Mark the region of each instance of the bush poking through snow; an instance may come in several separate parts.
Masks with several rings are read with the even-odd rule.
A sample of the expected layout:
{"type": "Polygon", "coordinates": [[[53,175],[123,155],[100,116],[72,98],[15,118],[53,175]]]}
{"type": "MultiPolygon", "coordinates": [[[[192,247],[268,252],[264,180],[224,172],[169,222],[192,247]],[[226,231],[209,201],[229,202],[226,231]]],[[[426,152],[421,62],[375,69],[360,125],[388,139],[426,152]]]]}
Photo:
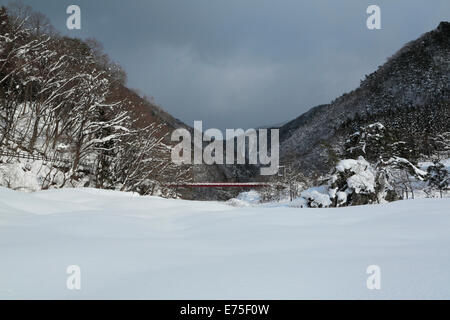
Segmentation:
{"type": "Polygon", "coordinates": [[[325,186],[313,187],[306,190],[301,193],[301,197],[306,200],[304,202],[307,207],[316,208],[320,208],[329,207],[332,203],[329,192],[329,190],[328,186],[324,185],[325,186]]]}
{"type": "Polygon", "coordinates": [[[241,192],[236,198],[230,199],[227,203],[233,206],[239,207],[250,206],[258,204],[261,202],[261,197],[260,193],[254,190],[250,190],[252,191],[245,192],[241,192]]]}
{"type": "Polygon", "coordinates": [[[297,206],[304,207],[319,208],[371,204],[386,200],[385,198],[389,193],[385,191],[391,187],[388,183],[381,183],[380,178],[382,176],[377,174],[377,170],[361,156],[357,159],[345,159],[338,162],[333,173],[329,179],[327,184],[318,187],[314,187],[306,190],[301,193],[302,200],[296,200],[297,206]],[[380,191],[382,191],[382,195],[380,200],[380,191]]]}
{"type": "Polygon", "coordinates": [[[341,160],[336,166],[335,171],[330,180],[330,189],[333,190],[332,195],[333,206],[361,205],[376,202],[377,199],[375,189],[376,184],[375,180],[376,174],[375,169],[360,155],[357,160],[349,159],[341,160]]]}

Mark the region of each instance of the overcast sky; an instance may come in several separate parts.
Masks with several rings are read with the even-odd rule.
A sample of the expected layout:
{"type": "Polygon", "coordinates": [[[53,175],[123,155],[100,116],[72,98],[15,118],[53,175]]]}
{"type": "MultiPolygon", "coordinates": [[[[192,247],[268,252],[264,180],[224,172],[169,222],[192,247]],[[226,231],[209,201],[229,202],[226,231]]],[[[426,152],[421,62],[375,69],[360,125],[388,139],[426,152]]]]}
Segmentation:
{"type": "MultiPolygon", "coordinates": [[[[56,29],[67,35],[81,38],[94,37],[103,43],[105,50],[112,59],[120,63],[128,74],[128,85],[155,99],[156,103],[174,116],[192,126],[194,120],[203,120],[205,128],[247,128],[283,122],[294,118],[316,105],[326,103],[358,86],[361,78],[372,72],[405,43],[436,27],[441,20],[450,20],[450,0],[372,0],[162,0],[21,0],[47,15],[56,29]],[[66,30],[66,7],[74,3],[81,7],[82,30],[66,30]],[[371,3],[381,6],[382,30],[368,30],[366,26],[366,9],[371,3]]],[[[10,0],[0,0],[4,4],[10,0]]]]}

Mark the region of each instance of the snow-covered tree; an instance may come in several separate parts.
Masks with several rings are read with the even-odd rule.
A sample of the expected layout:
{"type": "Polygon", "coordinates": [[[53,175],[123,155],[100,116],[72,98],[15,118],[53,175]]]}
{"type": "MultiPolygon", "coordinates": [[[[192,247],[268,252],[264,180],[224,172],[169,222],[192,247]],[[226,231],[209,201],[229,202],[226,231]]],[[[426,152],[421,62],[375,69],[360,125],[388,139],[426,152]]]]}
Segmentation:
{"type": "Polygon", "coordinates": [[[430,187],[439,191],[441,199],[443,195],[443,190],[448,189],[450,180],[450,176],[448,171],[444,165],[436,159],[433,164],[427,168],[427,174],[428,172],[427,180],[430,187]]]}
{"type": "Polygon", "coordinates": [[[344,159],[339,161],[334,170],[324,184],[318,187],[312,187],[302,192],[300,197],[304,199],[304,206],[311,207],[335,207],[368,204],[394,200],[393,190],[388,181],[389,181],[384,172],[380,172],[372,165],[361,156],[356,159],[344,159]]]}
{"type": "Polygon", "coordinates": [[[376,202],[377,200],[375,186],[376,188],[376,172],[369,162],[368,162],[361,156],[356,159],[345,159],[338,162],[334,174],[332,174],[330,181],[330,195],[335,206],[341,206],[367,204],[376,202]]]}
{"type": "Polygon", "coordinates": [[[134,191],[143,194],[152,194],[159,193],[168,196],[177,196],[173,186],[169,186],[168,183],[177,182],[181,184],[190,180],[190,167],[183,165],[174,164],[171,160],[171,147],[164,143],[165,136],[162,132],[160,125],[153,124],[145,128],[139,130],[135,130],[125,137],[115,152],[112,165],[111,170],[114,175],[114,180],[118,186],[122,191],[134,191]]]}
{"type": "Polygon", "coordinates": [[[344,158],[350,158],[355,159],[359,156],[363,156],[369,162],[375,163],[381,159],[387,160],[388,159],[397,156],[397,157],[410,158],[411,154],[411,148],[405,141],[396,139],[394,132],[379,122],[376,122],[365,126],[361,126],[359,130],[350,135],[344,145],[344,158]]]}
{"type": "Polygon", "coordinates": [[[377,169],[382,172],[387,181],[402,198],[409,198],[409,194],[410,192],[413,199],[414,197],[414,187],[413,183],[416,181],[424,181],[427,175],[427,173],[417,167],[411,162],[404,158],[394,156],[386,161],[381,160],[377,165],[377,169]]]}

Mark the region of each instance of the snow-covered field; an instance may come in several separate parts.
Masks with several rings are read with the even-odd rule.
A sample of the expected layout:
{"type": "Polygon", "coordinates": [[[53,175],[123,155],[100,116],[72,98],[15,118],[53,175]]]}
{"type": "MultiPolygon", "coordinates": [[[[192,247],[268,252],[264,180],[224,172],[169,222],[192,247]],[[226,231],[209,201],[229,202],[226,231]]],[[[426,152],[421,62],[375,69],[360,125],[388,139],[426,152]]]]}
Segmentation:
{"type": "Polygon", "coordinates": [[[45,191],[29,194],[0,188],[0,298],[59,298],[64,299],[105,298],[196,299],[250,299],[359,298],[377,299],[384,298],[450,298],[450,199],[420,199],[377,205],[331,209],[304,209],[279,206],[258,206],[236,207],[216,202],[201,202],[133,196],[127,193],[86,189],[66,189],[45,191]],[[366,270],[369,265],[378,265],[381,269],[381,290],[368,290],[366,286],[366,270]],[[68,290],[66,268],[70,265],[78,265],[81,269],[81,290],[68,290]]]}

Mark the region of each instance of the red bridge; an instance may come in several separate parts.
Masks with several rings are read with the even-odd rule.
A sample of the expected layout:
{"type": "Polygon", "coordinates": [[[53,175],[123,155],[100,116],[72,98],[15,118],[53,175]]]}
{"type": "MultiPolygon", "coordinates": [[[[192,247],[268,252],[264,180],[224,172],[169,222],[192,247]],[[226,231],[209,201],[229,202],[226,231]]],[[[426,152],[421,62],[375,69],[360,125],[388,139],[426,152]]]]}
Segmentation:
{"type": "Polygon", "coordinates": [[[246,188],[244,187],[253,188],[257,188],[275,186],[279,188],[284,188],[286,187],[282,184],[277,183],[259,182],[197,182],[193,183],[172,183],[168,184],[169,186],[178,187],[227,187],[246,188]]]}

